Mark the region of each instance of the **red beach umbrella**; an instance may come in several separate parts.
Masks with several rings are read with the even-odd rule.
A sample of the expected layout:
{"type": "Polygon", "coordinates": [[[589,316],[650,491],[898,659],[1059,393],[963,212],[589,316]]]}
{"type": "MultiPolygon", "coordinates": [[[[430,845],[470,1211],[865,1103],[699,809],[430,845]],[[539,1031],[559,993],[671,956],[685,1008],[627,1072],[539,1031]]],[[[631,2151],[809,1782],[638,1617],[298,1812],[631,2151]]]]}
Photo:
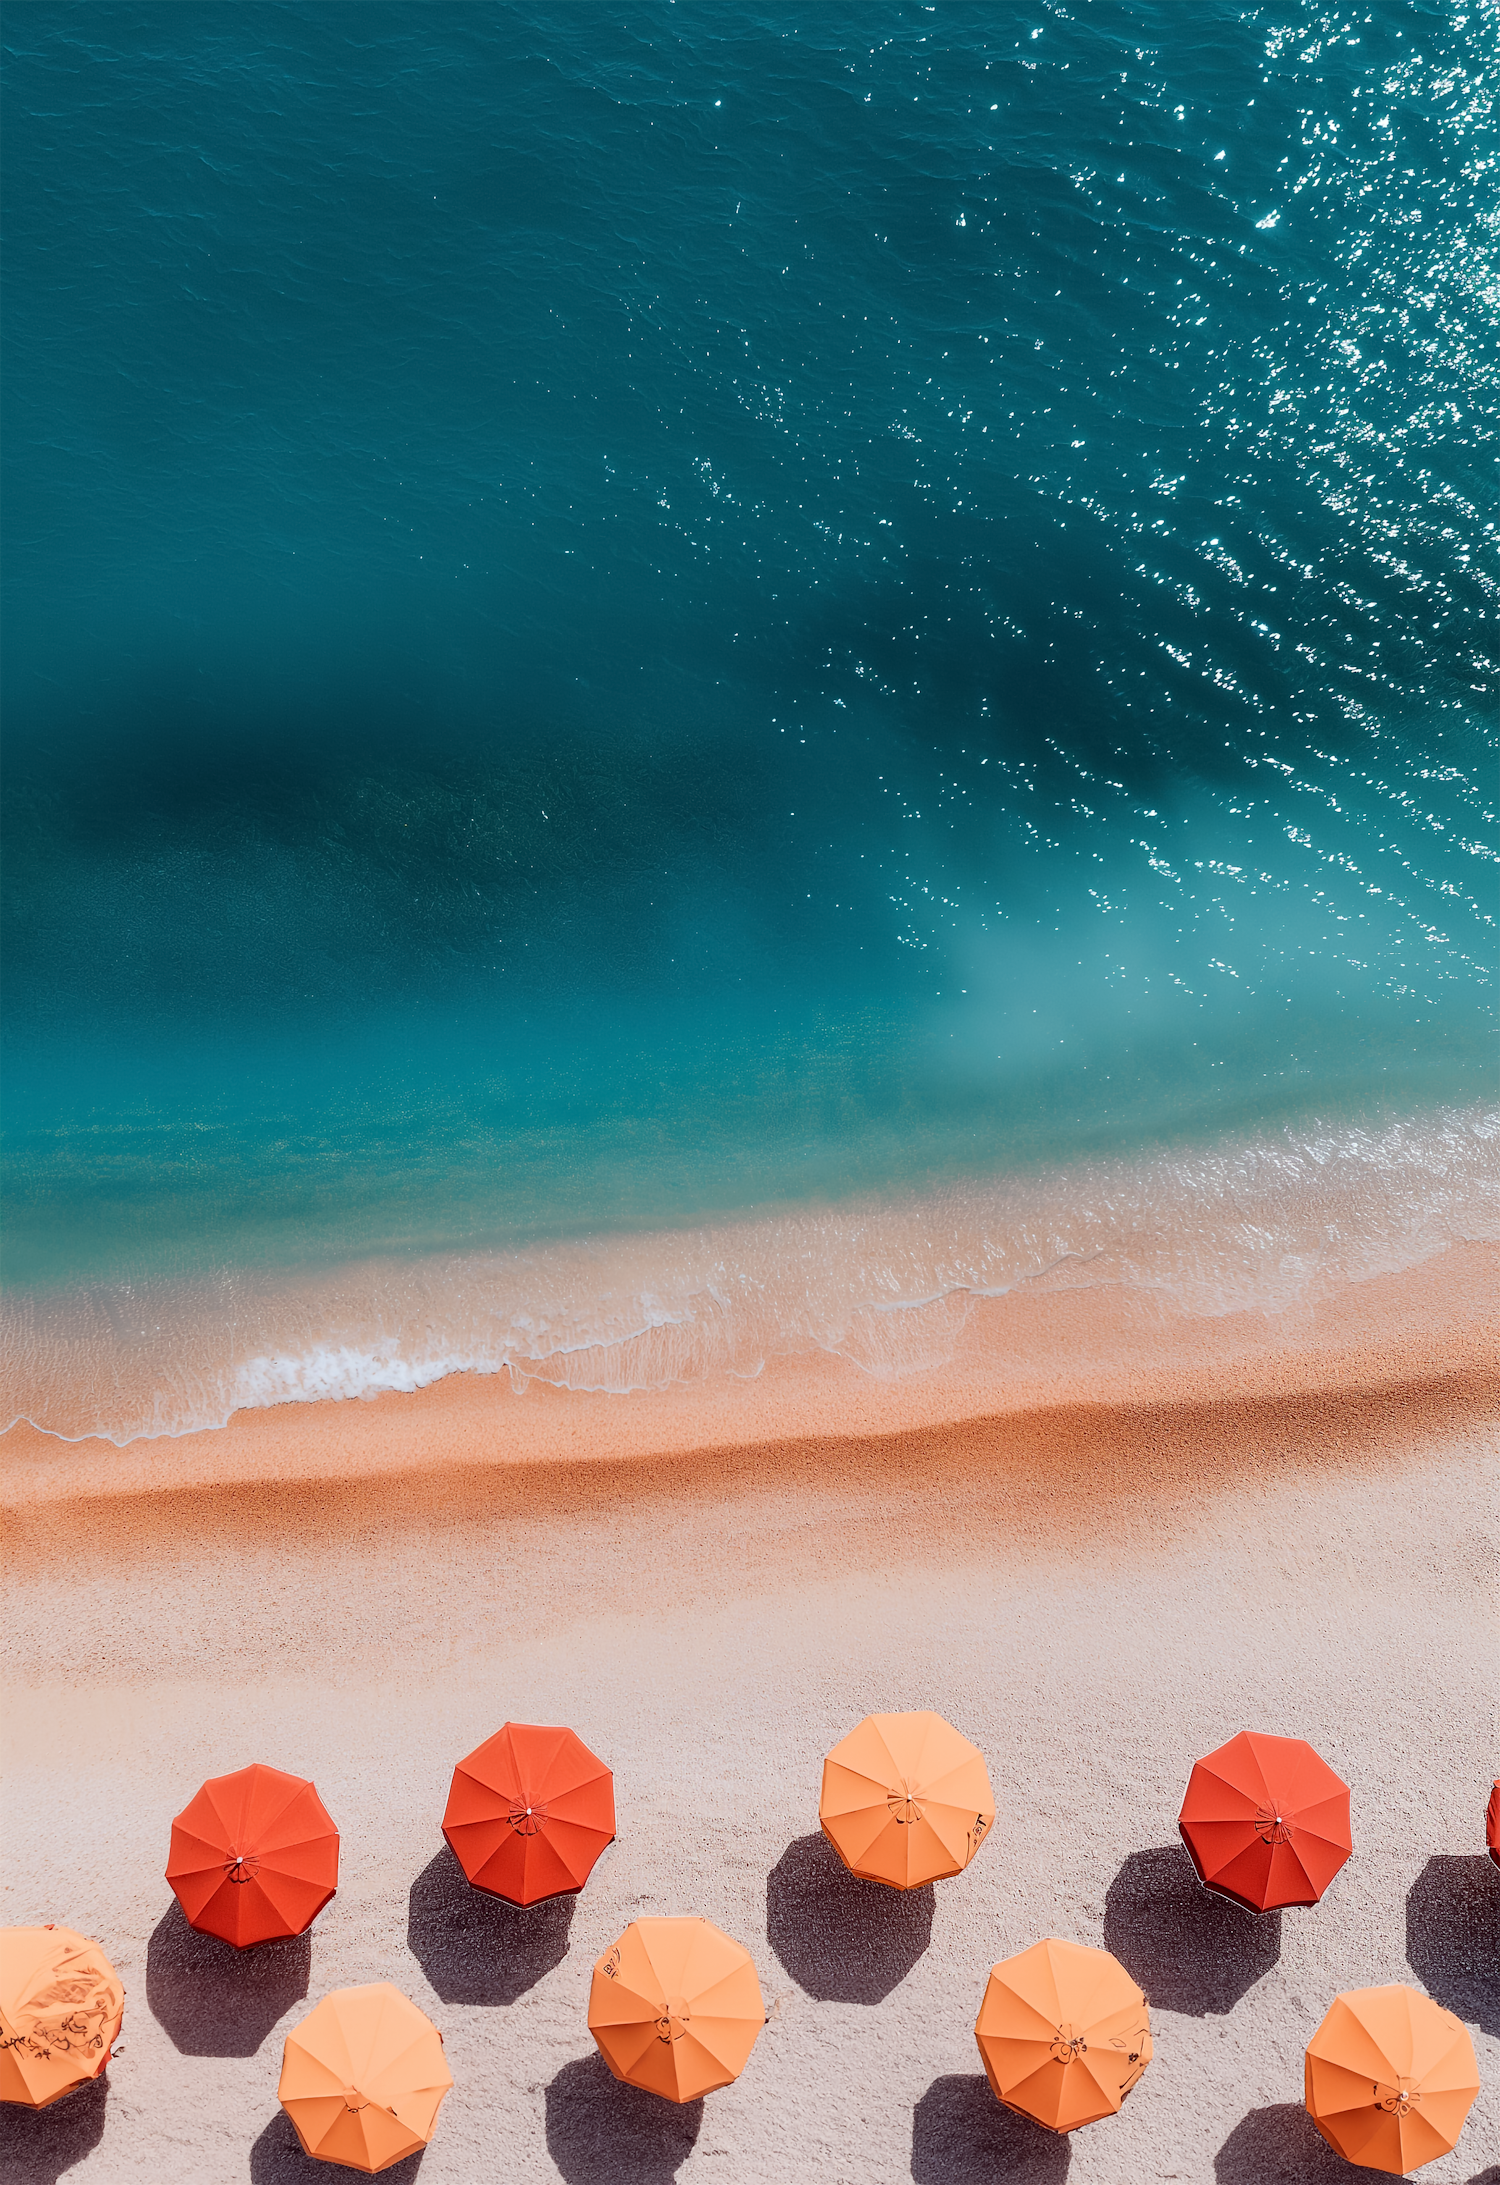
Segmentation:
{"type": "Polygon", "coordinates": [[[1487,1807],[1486,1826],[1486,1839],[1490,1858],[1500,1866],[1500,1778],[1494,1782],[1487,1807]]]}
{"type": "Polygon", "coordinates": [[[1255,1912],[1317,1903],[1352,1851],[1349,1790],[1312,1748],[1301,1740],[1244,1732],[1194,1764],[1178,1825],[1201,1882],[1255,1912]]]}
{"type": "Polygon", "coordinates": [[[339,1835],[311,1782],[260,1764],[206,1782],[173,1824],[166,1876],[191,1926],[241,1948],[303,1934],[337,1890],[339,1835]]]}
{"type": "Polygon", "coordinates": [[[597,1859],[616,1834],[612,1771],[568,1728],[508,1723],[456,1766],[441,1829],[473,1886],[522,1906],[582,1890],[597,1859]]]}

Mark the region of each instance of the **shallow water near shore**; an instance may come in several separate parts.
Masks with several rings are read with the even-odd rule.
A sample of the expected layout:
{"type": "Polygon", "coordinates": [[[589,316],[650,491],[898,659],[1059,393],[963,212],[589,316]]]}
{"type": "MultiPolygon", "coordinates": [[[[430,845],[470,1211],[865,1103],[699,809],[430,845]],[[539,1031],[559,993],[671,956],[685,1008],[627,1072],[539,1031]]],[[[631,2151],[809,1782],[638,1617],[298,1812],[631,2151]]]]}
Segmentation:
{"type": "Polygon", "coordinates": [[[1481,422],[1496,393],[1479,249],[1496,183],[1477,147],[1495,84],[1485,11],[1181,15],[1148,7],[1060,11],[659,9],[622,28],[585,11],[255,7],[17,11],[6,24],[7,448],[6,1410],[117,1439],[211,1423],[244,1404],[412,1385],[463,1368],[627,1390],[821,1346],[884,1374],[938,1360],[964,1297],[1072,1271],[1276,1305],[1335,1268],[1410,1264],[1491,1224],[1495,599],[1481,422]],[[1317,1233],[1301,1200],[1315,1174],[1338,1204],[1317,1233]]]}
{"type": "MultiPolygon", "coordinates": [[[[987,1301],[1083,1294],[1099,1301],[1077,1351],[1053,1356],[1059,1383],[1110,1354],[1112,1310],[1201,1326],[1251,1317],[1290,1344],[1320,1308],[1359,1315],[1361,1288],[1423,1269],[1467,1245],[1471,1282],[1500,1239],[1500,1115],[1470,1109],[1361,1131],[1281,1132],[1246,1143],[957,1184],[944,1190],[781,1209],[750,1220],[486,1251],[389,1254],[319,1270],[225,1269],[214,1279],[133,1281],[11,1296],[0,1308],[0,1360],[30,1424],[72,1440],[97,1435],[118,1444],[224,1426],[240,1410],[419,1390],[451,1374],[498,1376],[518,1395],[531,1386],[618,1396],[756,1378],[777,1362],[827,1357],[887,1384],[952,1367],[975,1309],[987,1301]]],[[[1027,1366],[1017,1337],[994,1333],[985,1404],[1027,1366]]],[[[1453,1331],[1475,1301],[1452,1300],[1453,1331]]]]}

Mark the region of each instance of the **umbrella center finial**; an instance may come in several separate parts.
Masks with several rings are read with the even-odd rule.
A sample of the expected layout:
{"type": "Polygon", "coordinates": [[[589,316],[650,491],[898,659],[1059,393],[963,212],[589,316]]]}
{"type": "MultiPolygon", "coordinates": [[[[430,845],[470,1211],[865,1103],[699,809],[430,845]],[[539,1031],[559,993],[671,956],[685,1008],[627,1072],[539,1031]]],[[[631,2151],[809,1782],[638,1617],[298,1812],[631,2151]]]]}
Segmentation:
{"type": "Polygon", "coordinates": [[[260,1861],[256,1855],[232,1850],[224,1864],[225,1878],[232,1884],[241,1886],[249,1883],[259,1873],[260,1861]]]}
{"type": "Polygon", "coordinates": [[[679,1994],[666,1997],[664,2010],[656,2022],[658,2038],[668,2043],[681,2039],[690,2022],[691,2012],[687,2000],[679,1994]]]}
{"type": "Polygon", "coordinates": [[[1059,2026],[1053,2039],[1050,2052],[1053,2059],[1064,2064],[1076,2061],[1087,2054],[1088,2044],[1083,2030],[1070,2023],[1065,2022],[1059,2026]]]}
{"type": "Polygon", "coordinates": [[[510,1802],[507,1816],[512,1829],[524,1836],[535,1836],[546,1823],[548,1810],[545,1803],[535,1801],[529,1802],[519,1796],[510,1802]]]}
{"type": "Polygon", "coordinates": [[[1413,2107],[1420,2105],[1421,2093],[1408,2077],[1398,2077],[1393,2084],[1374,2082],[1375,2105],[1385,2112],[1399,2116],[1406,2116],[1413,2107]]]}
{"type": "Polygon", "coordinates": [[[341,2089],[347,2111],[357,2112],[369,2105],[369,2098],[356,2088],[346,2084],[341,2089]]]}
{"type": "Polygon", "coordinates": [[[911,1784],[903,1781],[889,1790],[887,1802],[889,1811],[898,1825],[912,1825],[923,1819],[923,1809],[911,1784]]]}
{"type": "Polygon", "coordinates": [[[1263,1804],[1256,1809],[1254,1825],[1261,1840],[1268,1845],[1284,1844],[1289,1840],[1291,1832],[1290,1825],[1283,1814],[1273,1804],[1263,1804]]]}

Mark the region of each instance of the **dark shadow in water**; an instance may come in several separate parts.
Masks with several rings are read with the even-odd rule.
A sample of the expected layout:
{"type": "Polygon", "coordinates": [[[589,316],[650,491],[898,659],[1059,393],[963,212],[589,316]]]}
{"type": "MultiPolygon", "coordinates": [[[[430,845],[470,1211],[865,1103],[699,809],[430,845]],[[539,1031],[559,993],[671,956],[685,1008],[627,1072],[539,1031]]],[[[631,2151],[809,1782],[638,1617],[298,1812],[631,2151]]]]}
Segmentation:
{"type": "Polygon", "coordinates": [[[1004,2108],[983,2075],[949,2075],[936,2079],[918,2101],[913,2112],[911,2174],[916,2185],[1060,2185],[1070,2170],[1071,2148],[1068,2139],[1004,2108]]]}
{"type": "Polygon", "coordinates": [[[197,2056],[246,2057],[255,2054],[284,2014],[309,1993],[312,1945],[309,1934],[242,1950],[192,1929],[175,1898],[149,1938],[146,1969],[146,1996],[149,2009],[181,2054],[197,2056]]]}
{"type": "Polygon", "coordinates": [[[39,2111],[14,2103],[0,2103],[0,2176],[7,2185],[52,2185],[93,2151],[103,2136],[106,2120],[107,2082],[100,2077],[39,2111]]]}
{"type": "Polygon", "coordinates": [[[1252,2110],[1237,2124],[1214,2158],[1215,2185],[1356,2185],[1357,2180],[1375,2175],[1363,2166],[1351,2166],[1331,2149],[1314,2127],[1302,2103],[1286,2103],[1252,2110]]]}
{"type": "Polygon", "coordinates": [[[1487,2033],[1500,2035],[1500,1871],[1486,1854],[1462,1856],[1440,1855],[1430,1858],[1407,1895],[1406,1956],[1412,1970],[1434,2000],[1487,2033]]]}
{"type": "Polygon", "coordinates": [[[551,1899],[523,1909],[471,1886],[456,1856],[446,1843],[413,1882],[409,1895],[408,1946],[435,1992],[444,2003],[489,2006],[514,2004],[565,1957],[577,1900],[573,1895],[551,1899]]]}
{"type": "Polygon", "coordinates": [[[545,2132],[548,2151],[566,2185],[670,2185],[695,2145],[702,2124],[703,2100],[681,2105],[616,2081],[599,2054],[566,2063],[547,2087],[545,2097],[545,2132]]]}
{"type": "Polygon", "coordinates": [[[812,1998],[874,2005],[883,2001],[910,1972],[930,1944],[934,1907],[934,1888],[900,1891],[850,1875],[821,1831],[791,1842],[767,1879],[767,1934],[770,1946],[791,1978],[812,1998]]]}
{"type": "MultiPolygon", "coordinates": [[[[252,2185],[329,2185],[329,2180],[341,2177],[352,2179],[360,2173],[341,2165],[313,2160],[304,2153],[289,2119],[280,2110],[252,2145],[249,2155],[249,2177],[252,2185]]],[[[421,2150],[379,2173],[387,2185],[411,2185],[417,2177],[426,2150],[421,2150]]]]}
{"type": "Polygon", "coordinates": [[[1106,1893],[1103,1942],[1142,1987],[1151,2006],[1194,2016],[1228,2013],[1277,1963],[1282,1946],[1281,1912],[1254,1914],[1200,1885],[1187,1850],[1180,1844],[1129,1854],[1106,1893]]]}

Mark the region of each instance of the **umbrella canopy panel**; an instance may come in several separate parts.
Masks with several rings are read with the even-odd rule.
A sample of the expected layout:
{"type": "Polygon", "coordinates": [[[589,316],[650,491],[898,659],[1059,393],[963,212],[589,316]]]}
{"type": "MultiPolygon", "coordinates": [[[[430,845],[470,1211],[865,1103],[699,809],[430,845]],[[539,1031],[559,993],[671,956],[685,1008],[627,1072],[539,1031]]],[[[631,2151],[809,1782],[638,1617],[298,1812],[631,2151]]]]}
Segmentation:
{"type": "Polygon", "coordinates": [[[1305,2099],[1309,2114],[1324,2139],[1350,2163],[1402,2177],[1454,2148],[1480,2086],[1473,2043],[1462,2021],[1407,1985],[1393,1985],[1339,1994],[1305,2051],[1305,2099]]]}
{"type": "Polygon", "coordinates": [[[1490,1858],[1500,1866],[1500,1780],[1495,1780],[1488,1802],[1486,1817],[1486,1840],[1490,1858]]]}
{"type": "Polygon", "coordinates": [[[339,1834],[310,1781],[260,1764],[206,1782],[173,1823],[166,1876],[191,1926],[241,1948],[304,1933],[337,1890],[339,1834]]]}
{"type": "Polygon", "coordinates": [[[649,1918],[634,1922],[594,1967],[587,2024],[611,2072],[617,2079],[683,2104],[737,2079],[765,2022],[764,2002],[753,1962],[745,1949],[702,1918],[649,1918]]]}
{"type": "Polygon", "coordinates": [[[63,1926],[43,1926],[0,1929],[0,2100],[37,2108],[49,2105],[105,2071],[122,2019],[125,1990],[99,1944],[63,1926]]]}
{"type": "Polygon", "coordinates": [[[509,1723],[456,1766],[441,1829],[472,1885],[521,1906],[582,1890],[598,1857],[614,1838],[616,1830],[612,1772],[569,1728],[509,1723]]]}
{"type": "Polygon", "coordinates": [[[440,2103],[454,2083],[443,2054],[442,2036],[422,2011],[389,1982],[331,1991],[286,2039],[278,2094],[307,2156],[374,2175],[430,2144],[440,2103]]]}
{"type": "Polygon", "coordinates": [[[994,1823],[995,1803],[983,1755],[941,1716],[929,1711],[870,1715],[832,1750],[825,1762],[819,1808],[820,1825],[847,1868],[859,1877],[906,1890],[958,1874],[969,1864],[994,1823]]]}
{"type": "Polygon", "coordinates": [[[1202,1884],[1256,1912],[1317,1903],[1352,1852],[1349,1789],[1305,1740],[1243,1732],[1194,1765],[1179,1819],[1179,1830],[1202,1884]]]}
{"type": "Polygon", "coordinates": [[[1068,2132],[1117,2112],[1151,2060],[1152,2047],[1147,2000],[1116,1958],[1107,1952],[1050,1937],[992,1968],[976,2024],[976,2038],[991,2088],[1002,2103],[1054,2131],[1068,2132]]]}

